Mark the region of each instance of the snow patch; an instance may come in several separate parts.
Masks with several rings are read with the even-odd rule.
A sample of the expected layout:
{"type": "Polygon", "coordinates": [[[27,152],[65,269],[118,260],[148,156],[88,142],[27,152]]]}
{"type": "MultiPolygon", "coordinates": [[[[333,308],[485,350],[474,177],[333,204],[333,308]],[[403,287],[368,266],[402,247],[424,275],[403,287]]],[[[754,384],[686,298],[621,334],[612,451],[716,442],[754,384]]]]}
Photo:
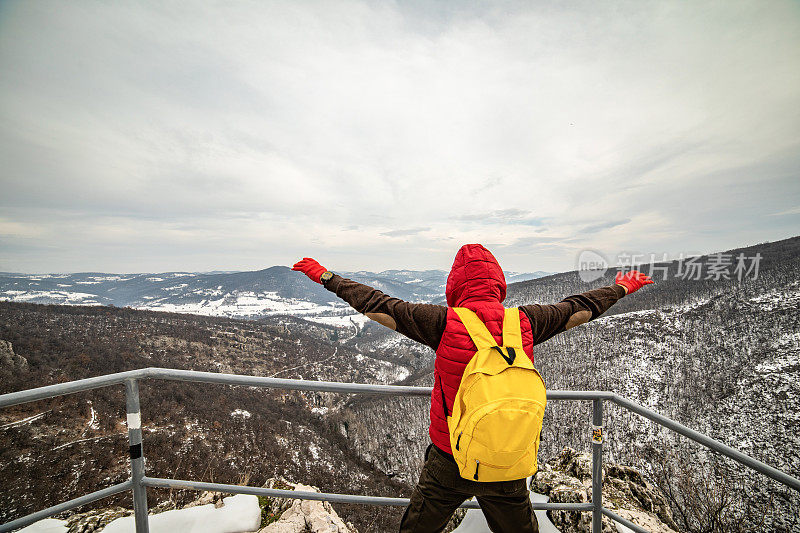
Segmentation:
{"type": "Polygon", "coordinates": [[[31,423],[41,418],[45,415],[51,411],[49,409],[48,411],[42,412],[32,416],[0,426],[0,429],[10,428],[11,427],[15,427],[31,423]]]}
{"type": "Polygon", "coordinates": [[[65,521],[51,518],[47,518],[34,523],[18,531],[18,533],[67,533],[68,529],[65,521]]]}
{"type": "Polygon", "coordinates": [[[97,417],[96,412],[92,406],[90,406],[90,416],[91,416],[90,420],[87,425],[92,429],[99,429],[99,422],[97,421],[97,417]]]}
{"type": "Polygon", "coordinates": [[[168,287],[162,287],[161,290],[165,291],[174,290],[178,290],[188,286],[188,284],[186,283],[182,283],[177,285],[168,287]]]}
{"type": "Polygon", "coordinates": [[[370,320],[367,316],[358,313],[339,316],[306,316],[302,318],[314,322],[332,326],[341,327],[353,326],[355,325],[360,328],[364,326],[364,324],[370,320]]]}
{"type": "Polygon", "coordinates": [[[309,444],[308,448],[311,454],[315,460],[319,459],[321,455],[321,451],[318,445],[317,444],[313,442],[309,444]]]}

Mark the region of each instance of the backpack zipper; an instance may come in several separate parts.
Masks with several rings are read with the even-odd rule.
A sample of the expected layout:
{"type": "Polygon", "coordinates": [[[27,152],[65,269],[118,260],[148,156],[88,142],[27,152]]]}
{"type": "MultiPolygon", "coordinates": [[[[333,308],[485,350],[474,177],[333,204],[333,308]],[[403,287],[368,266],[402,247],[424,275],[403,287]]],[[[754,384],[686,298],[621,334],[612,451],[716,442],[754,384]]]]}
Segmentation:
{"type": "Polygon", "coordinates": [[[476,459],[476,468],[474,476],[474,480],[478,481],[478,470],[480,465],[480,461],[476,459]]]}

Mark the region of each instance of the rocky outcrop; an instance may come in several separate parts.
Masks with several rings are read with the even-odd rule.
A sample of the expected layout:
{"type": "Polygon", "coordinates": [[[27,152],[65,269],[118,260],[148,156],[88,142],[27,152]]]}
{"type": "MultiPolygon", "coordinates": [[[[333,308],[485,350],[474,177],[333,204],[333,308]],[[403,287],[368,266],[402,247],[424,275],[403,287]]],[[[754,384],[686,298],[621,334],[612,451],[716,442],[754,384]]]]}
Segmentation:
{"type": "MultiPolygon", "coordinates": [[[[639,472],[631,467],[604,462],[603,473],[603,505],[620,516],[653,532],[662,533],[674,533],[678,530],[666,498],[658,489],[646,481],[639,472]]],[[[543,464],[531,482],[531,490],[548,496],[551,502],[568,503],[591,503],[592,459],[589,453],[579,453],[571,448],[565,448],[558,456],[543,464]]],[[[548,511],[548,517],[562,533],[590,531],[591,527],[591,514],[565,511],[548,511]]],[[[602,532],[615,533],[619,530],[613,521],[603,516],[602,532]]]]}
{"type": "Polygon", "coordinates": [[[215,508],[220,508],[224,506],[224,500],[225,494],[220,492],[204,491],[197,499],[184,506],[183,508],[188,508],[205,505],[213,504],[215,508]]]}
{"type": "MultiPolygon", "coordinates": [[[[257,533],[358,533],[351,524],[345,524],[339,517],[331,505],[327,502],[278,498],[259,498],[262,505],[262,517],[269,523],[257,533]]],[[[282,479],[270,479],[265,486],[278,489],[319,492],[317,488],[305,485],[292,483],[282,479]]]]}
{"type": "Polygon", "coordinates": [[[0,365],[14,366],[20,369],[28,369],[28,362],[26,358],[14,353],[12,344],[8,341],[0,339],[0,365]]]}

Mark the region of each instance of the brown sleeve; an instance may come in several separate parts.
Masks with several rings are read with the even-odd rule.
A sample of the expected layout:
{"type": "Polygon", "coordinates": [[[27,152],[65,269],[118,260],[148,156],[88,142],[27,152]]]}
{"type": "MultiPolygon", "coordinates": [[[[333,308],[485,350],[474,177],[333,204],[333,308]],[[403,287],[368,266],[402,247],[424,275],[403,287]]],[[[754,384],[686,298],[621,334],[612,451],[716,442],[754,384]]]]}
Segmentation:
{"type": "Polygon", "coordinates": [[[544,305],[536,304],[519,307],[529,318],[532,328],[534,344],[540,343],[565,330],[565,326],[572,315],[581,311],[591,311],[590,321],[598,317],[625,295],[624,289],[618,285],[611,285],[586,292],[582,294],[570,296],[556,304],[544,305]]]}
{"type": "Polygon", "coordinates": [[[443,334],[446,322],[447,308],[439,305],[411,303],[388,296],[381,291],[335,274],[331,280],[326,284],[326,288],[351,305],[355,310],[388,327],[416,341],[424,344],[436,350],[443,334]]]}

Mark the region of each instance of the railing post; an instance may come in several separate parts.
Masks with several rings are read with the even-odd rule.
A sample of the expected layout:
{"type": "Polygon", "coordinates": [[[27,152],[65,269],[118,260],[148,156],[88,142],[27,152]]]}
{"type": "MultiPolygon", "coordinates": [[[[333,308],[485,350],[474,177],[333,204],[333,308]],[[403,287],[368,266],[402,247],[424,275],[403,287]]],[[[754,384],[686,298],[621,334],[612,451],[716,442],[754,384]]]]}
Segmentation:
{"type": "Polygon", "coordinates": [[[602,487],[603,483],[602,476],[603,471],[602,464],[603,418],[603,407],[602,400],[598,398],[593,400],[593,407],[592,460],[592,502],[593,506],[592,517],[592,533],[601,533],[602,529],[602,487]]]}
{"type": "Polygon", "coordinates": [[[137,533],[149,533],[148,510],[146,487],[140,483],[144,475],[144,459],[142,447],[141,416],[138,384],[135,379],[127,379],[125,383],[127,421],[130,450],[131,470],[131,478],[133,485],[133,496],[135,527],[137,533]]]}

